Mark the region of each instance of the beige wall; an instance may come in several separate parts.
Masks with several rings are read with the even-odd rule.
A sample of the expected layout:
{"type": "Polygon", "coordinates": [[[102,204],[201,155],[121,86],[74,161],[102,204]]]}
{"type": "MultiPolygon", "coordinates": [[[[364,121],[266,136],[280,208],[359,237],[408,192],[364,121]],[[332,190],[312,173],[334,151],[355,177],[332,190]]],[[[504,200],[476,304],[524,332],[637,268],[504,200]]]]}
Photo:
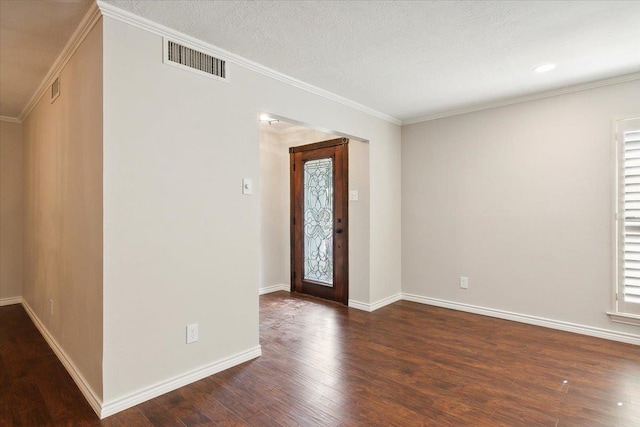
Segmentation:
{"type": "MultiPolygon", "coordinates": [[[[301,126],[296,126],[282,129],[266,124],[260,124],[260,203],[261,213],[260,272],[259,287],[263,288],[276,285],[290,286],[290,205],[289,147],[337,138],[340,137],[301,126]]],[[[370,220],[369,187],[369,144],[352,138],[348,144],[349,156],[349,190],[359,190],[359,201],[349,201],[349,299],[368,303],[369,299],[370,272],[369,255],[369,224],[370,220]]]]}
{"type": "Polygon", "coordinates": [[[258,305],[260,230],[259,192],[251,196],[241,195],[241,178],[253,178],[254,189],[260,189],[259,113],[264,112],[367,139],[369,143],[371,181],[378,180],[380,187],[370,186],[371,213],[375,210],[379,222],[372,220],[370,226],[384,242],[372,237],[367,250],[381,261],[371,267],[371,287],[379,294],[400,292],[400,127],[232,63],[228,64],[229,81],[224,83],[162,64],[162,37],[105,16],[105,33],[104,249],[104,314],[104,354],[105,402],[116,404],[148,387],[206,366],[213,366],[229,357],[254,351],[259,344],[258,305]],[[198,322],[201,336],[196,344],[185,345],[185,325],[198,322]]]}
{"type": "Polygon", "coordinates": [[[612,310],[613,268],[613,157],[612,126],[614,119],[640,116],[640,80],[407,126],[402,128],[402,198],[403,292],[433,298],[572,323],[594,328],[639,334],[637,327],[612,323],[605,312],[612,310]],[[459,276],[469,276],[469,290],[459,289],[459,276]]]}
{"type": "Polygon", "coordinates": [[[363,303],[376,302],[371,300],[371,279],[370,245],[371,219],[369,160],[369,143],[351,138],[349,144],[349,190],[358,191],[358,201],[349,201],[349,300],[363,303]]]}
{"type": "Polygon", "coordinates": [[[102,293],[102,86],[102,22],[99,21],[60,73],[61,95],[51,104],[47,92],[23,122],[23,135],[25,174],[25,275],[23,295],[25,300],[74,365],[98,399],[102,398],[102,340],[103,336],[102,293]],[[49,309],[53,299],[53,314],[49,309]]]}
{"type": "Polygon", "coordinates": [[[23,172],[22,149],[22,124],[0,121],[0,305],[22,296],[23,272],[23,245],[22,241],[23,227],[23,172]]]}

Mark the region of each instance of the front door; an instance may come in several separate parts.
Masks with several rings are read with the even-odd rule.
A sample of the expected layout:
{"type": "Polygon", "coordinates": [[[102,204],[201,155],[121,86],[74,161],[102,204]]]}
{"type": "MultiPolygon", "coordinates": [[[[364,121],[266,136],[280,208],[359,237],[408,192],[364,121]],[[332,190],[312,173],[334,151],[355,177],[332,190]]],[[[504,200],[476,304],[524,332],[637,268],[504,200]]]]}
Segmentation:
{"type": "Polygon", "coordinates": [[[340,302],[347,305],[348,298],[348,138],[339,138],[332,140],[290,148],[291,212],[291,291],[303,293],[340,302]]]}

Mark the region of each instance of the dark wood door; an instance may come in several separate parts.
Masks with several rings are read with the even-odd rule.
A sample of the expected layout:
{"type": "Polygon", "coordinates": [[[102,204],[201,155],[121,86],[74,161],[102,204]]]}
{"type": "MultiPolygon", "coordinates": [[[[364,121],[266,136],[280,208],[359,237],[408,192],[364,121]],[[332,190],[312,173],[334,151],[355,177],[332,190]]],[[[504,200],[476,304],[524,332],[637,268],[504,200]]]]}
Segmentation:
{"type": "Polygon", "coordinates": [[[348,304],[348,138],[339,138],[332,140],[290,148],[291,212],[291,291],[303,293],[348,304]]]}

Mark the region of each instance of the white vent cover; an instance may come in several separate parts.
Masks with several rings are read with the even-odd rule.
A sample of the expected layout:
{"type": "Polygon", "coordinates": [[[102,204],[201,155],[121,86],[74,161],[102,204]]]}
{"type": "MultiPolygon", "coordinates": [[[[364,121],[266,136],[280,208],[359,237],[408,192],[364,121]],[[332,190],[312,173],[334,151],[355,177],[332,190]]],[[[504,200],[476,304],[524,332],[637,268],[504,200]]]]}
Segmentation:
{"type": "Polygon", "coordinates": [[[57,99],[60,94],[60,86],[59,77],[57,77],[52,84],[50,90],[50,102],[52,103],[57,99]]]}
{"type": "Polygon", "coordinates": [[[226,81],[227,79],[226,61],[214,57],[210,55],[172,41],[164,38],[164,54],[163,63],[175,66],[182,69],[190,71],[212,78],[219,80],[226,81]]]}

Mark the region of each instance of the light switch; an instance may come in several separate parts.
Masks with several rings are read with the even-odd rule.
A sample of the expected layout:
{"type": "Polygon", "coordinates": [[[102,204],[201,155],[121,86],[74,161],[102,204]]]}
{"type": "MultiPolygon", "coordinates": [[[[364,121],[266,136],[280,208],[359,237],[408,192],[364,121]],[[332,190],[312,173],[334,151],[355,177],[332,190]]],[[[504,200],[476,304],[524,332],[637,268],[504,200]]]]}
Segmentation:
{"type": "Polygon", "coordinates": [[[247,195],[251,195],[252,193],[252,180],[247,178],[243,178],[242,183],[242,194],[247,195]]]}
{"type": "Polygon", "coordinates": [[[349,200],[352,201],[358,201],[359,199],[359,195],[357,190],[353,190],[349,191],[349,200]]]}

